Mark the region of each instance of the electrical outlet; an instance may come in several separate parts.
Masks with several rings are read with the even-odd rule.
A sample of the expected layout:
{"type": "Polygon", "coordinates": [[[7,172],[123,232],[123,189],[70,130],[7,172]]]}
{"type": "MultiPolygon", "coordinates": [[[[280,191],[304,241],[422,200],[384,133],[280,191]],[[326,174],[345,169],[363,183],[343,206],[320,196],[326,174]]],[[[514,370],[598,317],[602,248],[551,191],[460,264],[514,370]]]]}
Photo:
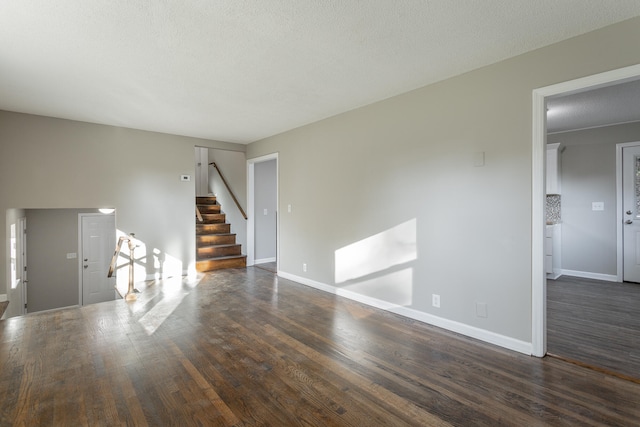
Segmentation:
{"type": "Polygon", "coordinates": [[[305,263],[303,263],[302,268],[303,268],[303,272],[307,272],[307,264],[305,263]]]}
{"type": "Polygon", "coordinates": [[[432,294],[432,303],[433,307],[440,308],[440,295],[436,294],[432,294]]]}

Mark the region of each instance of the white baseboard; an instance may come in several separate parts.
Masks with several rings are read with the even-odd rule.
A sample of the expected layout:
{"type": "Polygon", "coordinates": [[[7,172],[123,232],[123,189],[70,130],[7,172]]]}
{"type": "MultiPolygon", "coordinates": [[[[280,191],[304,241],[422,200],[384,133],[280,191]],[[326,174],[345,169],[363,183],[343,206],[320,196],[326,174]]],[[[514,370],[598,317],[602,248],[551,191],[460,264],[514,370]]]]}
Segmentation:
{"type": "Polygon", "coordinates": [[[7,294],[0,294],[0,302],[5,302],[9,299],[7,299],[7,294]]]}
{"type": "Polygon", "coordinates": [[[271,257],[273,258],[268,258],[258,259],[254,260],[254,265],[257,264],[261,264],[265,263],[276,262],[276,257],[271,257]]]}
{"type": "Polygon", "coordinates": [[[398,306],[385,301],[360,294],[347,290],[281,271],[278,271],[278,276],[290,280],[330,293],[350,299],[384,310],[451,331],[492,344],[531,356],[533,348],[531,343],[519,340],[482,329],[458,322],[439,317],[434,315],[403,306],[398,306]]]}
{"type": "Polygon", "coordinates": [[[585,278],[598,280],[614,282],[618,282],[617,276],[615,275],[604,274],[571,270],[563,269],[562,268],[561,273],[563,275],[575,277],[585,278]]]}

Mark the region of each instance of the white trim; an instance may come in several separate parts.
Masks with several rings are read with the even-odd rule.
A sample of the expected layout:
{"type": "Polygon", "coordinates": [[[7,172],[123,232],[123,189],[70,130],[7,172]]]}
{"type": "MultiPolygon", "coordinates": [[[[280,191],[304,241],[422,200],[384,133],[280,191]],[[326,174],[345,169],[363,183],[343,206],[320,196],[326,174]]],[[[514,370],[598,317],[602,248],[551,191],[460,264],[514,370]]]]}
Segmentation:
{"type": "Polygon", "coordinates": [[[526,342],[454,321],[446,319],[410,308],[402,306],[398,306],[394,304],[337,287],[329,285],[306,278],[300,277],[286,272],[278,271],[278,276],[323,291],[343,297],[380,309],[451,331],[511,350],[530,355],[532,351],[531,344],[526,342]]]}
{"type": "Polygon", "coordinates": [[[9,299],[7,299],[7,294],[0,294],[0,302],[5,302],[9,299]]]}
{"type": "Polygon", "coordinates": [[[271,257],[273,258],[268,258],[258,259],[254,260],[254,265],[257,264],[261,264],[273,262],[276,262],[277,258],[275,257],[271,257]]]}
{"type": "Polygon", "coordinates": [[[545,162],[546,154],[546,127],[545,100],[543,95],[534,90],[533,95],[532,183],[532,225],[531,229],[532,251],[532,284],[531,288],[532,302],[532,309],[531,313],[532,329],[531,341],[532,355],[542,358],[546,353],[546,278],[544,261],[545,253],[544,243],[546,235],[546,220],[545,216],[546,198],[545,162]]]}
{"type": "Polygon", "coordinates": [[[640,142],[636,142],[620,143],[616,144],[616,242],[617,264],[617,282],[623,282],[623,261],[624,257],[623,244],[623,229],[622,222],[624,206],[623,185],[623,148],[640,146],[640,142]]]}
{"type": "Polygon", "coordinates": [[[544,275],[544,202],[545,190],[544,183],[545,175],[544,154],[546,131],[545,98],[550,96],[581,91],[588,88],[592,89],[598,87],[634,79],[640,76],[640,64],[630,66],[549,86],[533,90],[532,169],[532,255],[532,271],[531,275],[532,303],[532,355],[540,357],[546,355],[546,279],[544,275]]]}
{"type": "Polygon", "coordinates": [[[562,276],[568,276],[606,281],[614,282],[618,282],[618,279],[616,275],[605,274],[589,272],[563,269],[562,268],[561,273],[562,276]]]}
{"type": "MultiPolygon", "coordinates": [[[[279,182],[279,157],[278,152],[250,159],[247,159],[247,208],[248,212],[247,229],[247,256],[246,265],[251,266],[260,263],[255,260],[255,222],[254,218],[255,204],[255,186],[254,182],[255,172],[254,173],[255,164],[271,160],[276,160],[276,227],[276,259],[274,260],[279,266],[280,252],[280,237],[279,182]]],[[[266,262],[274,262],[272,261],[263,261],[266,262]]]]}

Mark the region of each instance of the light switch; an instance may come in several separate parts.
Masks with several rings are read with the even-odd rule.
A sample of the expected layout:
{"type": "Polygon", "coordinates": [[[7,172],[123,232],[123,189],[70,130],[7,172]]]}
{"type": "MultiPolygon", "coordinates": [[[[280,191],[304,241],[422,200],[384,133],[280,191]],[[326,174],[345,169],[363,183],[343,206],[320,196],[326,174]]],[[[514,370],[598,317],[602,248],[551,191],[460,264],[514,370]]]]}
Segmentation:
{"type": "Polygon", "coordinates": [[[190,181],[191,180],[191,176],[189,175],[181,175],[181,181],[186,182],[190,181]]]}
{"type": "Polygon", "coordinates": [[[77,258],[77,253],[67,253],[66,256],[67,259],[73,259],[77,258]]]}
{"type": "Polygon", "coordinates": [[[267,216],[268,214],[268,209],[265,208],[263,212],[263,215],[267,216]]]}
{"type": "Polygon", "coordinates": [[[288,213],[291,213],[292,209],[292,205],[290,204],[288,204],[288,213]]]}
{"type": "Polygon", "coordinates": [[[592,202],[592,211],[604,211],[604,202],[592,202]]]}
{"type": "Polygon", "coordinates": [[[483,167],[485,164],[485,152],[475,152],[473,155],[473,163],[474,167],[483,167]]]}

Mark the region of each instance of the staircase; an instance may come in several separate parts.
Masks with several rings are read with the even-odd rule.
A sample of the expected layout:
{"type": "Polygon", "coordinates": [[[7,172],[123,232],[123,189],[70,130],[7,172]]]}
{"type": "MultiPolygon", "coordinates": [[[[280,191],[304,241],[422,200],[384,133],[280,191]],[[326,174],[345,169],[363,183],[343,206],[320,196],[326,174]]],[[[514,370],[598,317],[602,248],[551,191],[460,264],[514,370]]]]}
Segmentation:
{"type": "Polygon", "coordinates": [[[241,245],[236,243],[236,235],[230,232],[230,224],[226,223],[226,218],[225,214],[221,212],[221,207],[213,196],[206,197],[196,197],[196,204],[202,216],[202,221],[196,219],[196,241],[197,253],[196,270],[202,272],[230,268],[242,268],[246,267],[246,256],[241,254],[241,245]]]}

